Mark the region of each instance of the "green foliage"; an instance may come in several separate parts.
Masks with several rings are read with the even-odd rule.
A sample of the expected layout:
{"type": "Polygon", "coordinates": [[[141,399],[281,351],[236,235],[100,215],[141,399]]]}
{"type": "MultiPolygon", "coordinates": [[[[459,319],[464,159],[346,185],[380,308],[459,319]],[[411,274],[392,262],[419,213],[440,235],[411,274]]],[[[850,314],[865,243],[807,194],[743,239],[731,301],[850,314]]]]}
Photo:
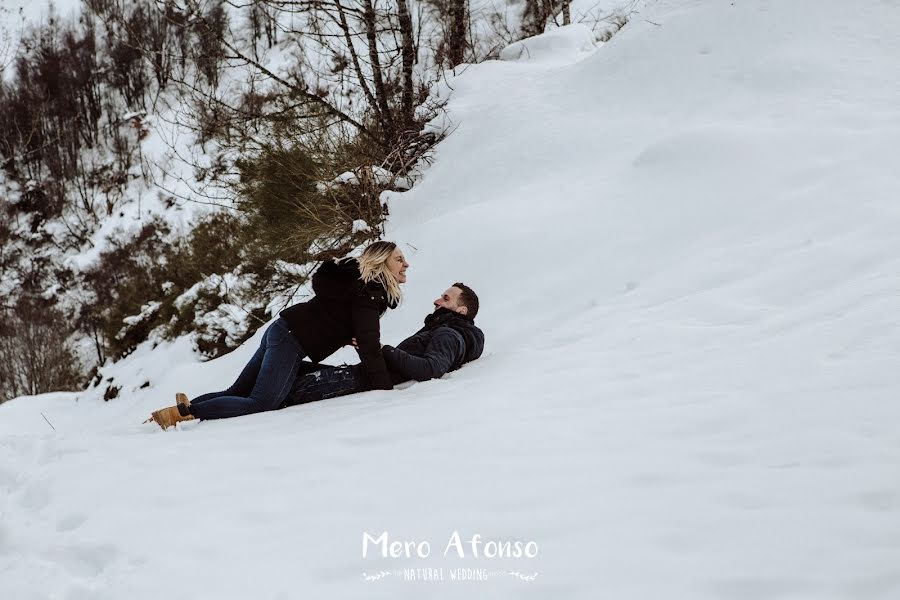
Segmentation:
{"type": "Polygon", "coordinates": [[[341,170],[316,159],[309,149],[300,145],[287,146],[279,143],[263,147],[255,156],[237,162],[240,180],[236,187],[240,209],[248,220],[246,244],[255,249],[252,259],[277,260],[301,264],[329,255],[340,255],[376,235],[385,215],[378,197],[383,188],[373,177],[361,173],[356,184],[329,184],[341,170]],[[365,220],[372,229],[368,232],[353,233],[354,220],[365,220]]]}
{"type": "Polygon", "coordinates": [[[206,275],[231,272],[242,264],[244,253],[242,245],[242,230],[239,216],[230,212],[224,212],[211,215],[199,222],[186,239],[176,241],[167,248],[165,256],[166,264],[162,274],[166,281],[174,283],[176,288],[187,289],[206,275]]]}
{"type": "Polygon", "coordinates": [[[157,261],[164,255],[166,250],[164,239],[169,232],[168,225],[157,219],[145,225],[134,238],[126,242],[111,243],[111,248],[102,254],[98,264],[82,274],[82,284],[93,297],[81,306],[76,323],[84,330],[96,330],[98,342],[103,346],[102,355],[123,356],[145,338],[153,326],[152,322],[143,323],[138,327],[129,328],[121,335],[124,319],[140,313],[142,306],[159,295],[160,271],[166,266],[157,261]]]}
{"type": "Polygon", "coordinates": [[[166,337],[174,337],[195,330],[194,318],[198,309],[212,310],[224,300],[220,295],[201,291],[192,302],[176,306],[174,300],[184,292],[210,275],[231,272],[241,264],[240,243],[236,242],[239,229],[236,217],[219,213],[202,221],[188,238],[171,240],[169,226],[161,220],[150,221],[133,239],[115,244],[103,254],[97,264],[83,275],[83,284],[94,295],[94,301],[83,305],[78,322],[83,329],[95,328],[104,348],[101,354],[117,358],[125,355],[146,339],[151,332],[160,328],[166,337]]]}
{"type": "Polygon", "coordinates": [[[271,258],[281,258],[289,262],[302,262],[306,257],[306,250],[315,239],[331,233],[336,224],[329,222],[331,208],[315,188],[319,176],[318,167],[309,155],[301,148],[286,148],[269,146],[262,149],[257,158],[238,160],[236,165],[240,173],[240,181],[237,188],[239,194],[241,211],[247,216],[253,240],[257,245],[257,251],[271,258]]]}

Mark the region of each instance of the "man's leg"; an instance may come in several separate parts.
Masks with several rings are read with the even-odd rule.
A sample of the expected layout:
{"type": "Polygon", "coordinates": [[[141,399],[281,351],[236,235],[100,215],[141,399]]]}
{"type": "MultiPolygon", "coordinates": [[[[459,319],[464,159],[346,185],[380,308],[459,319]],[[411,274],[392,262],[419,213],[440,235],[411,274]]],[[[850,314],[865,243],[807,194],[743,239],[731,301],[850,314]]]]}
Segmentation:
{"type": "MultiPolygon", "coordinates": [[[[283,321],[279,318],[266,332],[265,346],[252,389],[248,395],[226,395],[207,399],[199,404],[191,403],[191,413],[201,419],[226,418],[270,410],[278,408],[287,396],[295,379],[300,363],[304,357],[304,352],[283,321]]],[[[252,366],[248,364],[246,371],[252,366]]]]}
{"type": "Polygon", "coordinates": [[[352,366],[331,367],[297,377],[289,395],[282,406],[290,406],[372,390],[359,365],[352,366]]]}

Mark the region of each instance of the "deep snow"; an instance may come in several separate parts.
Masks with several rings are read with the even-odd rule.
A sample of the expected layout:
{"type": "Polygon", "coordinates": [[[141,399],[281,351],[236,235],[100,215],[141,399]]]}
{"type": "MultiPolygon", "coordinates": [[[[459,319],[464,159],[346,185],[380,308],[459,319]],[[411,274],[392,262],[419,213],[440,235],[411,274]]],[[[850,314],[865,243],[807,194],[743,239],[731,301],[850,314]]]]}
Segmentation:
{"type": "Polygon", "coordinates": [[[262,335],[225,358],[198,365],[187,340],[143,348],[105,374],[128,384],[119,399],[104,404],[95,392],[18,399],[0,406],[0,596],[7,598],[463,598],[892,599],[900,596],[900,404],[900,322],[900,179],[895,150],[900,144],[899,9],[890,2],[659,1],[639,14],[611,41],[591,53],[561,36],[560,60],[490,62],[461,69],[444,90],[455,131],[437,150],[434,163],[411,192],[390,194],[388,237],[403,241],[410,267],[405,304],[384,318],[384,341],[395,342],[415,329],[439,291],[460,278],[480,292],[486,356],[445,379],[221,422],[194,423],[167,434],[139,422],[179,390],[194,395],[229,384],[262,335]],[[454,530],[492,540],[534,540],[541,550],[535,559],[442,558],[443,549],[454,530]],[[460,566],[538,574],[532,582],[503,574],[482,582],[404,582],[396,569],[460,566]],[[384,531],[394,540],[431,541],[429,559],[361,558],[362,536],[384,531]]]}

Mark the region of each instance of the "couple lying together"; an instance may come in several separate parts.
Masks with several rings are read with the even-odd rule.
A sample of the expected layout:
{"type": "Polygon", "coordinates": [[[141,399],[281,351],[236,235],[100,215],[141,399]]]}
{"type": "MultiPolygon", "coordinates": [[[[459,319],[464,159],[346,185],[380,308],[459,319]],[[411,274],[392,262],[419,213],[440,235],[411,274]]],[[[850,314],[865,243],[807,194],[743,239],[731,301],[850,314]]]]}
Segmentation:
{"type": "Polygon", "coordinates": [[[396,347],[381,345],[379,320],[388,308],[394,309],[401,300],[400,284],[405,283],[408,264],[396,243],[380,241],[369,245],[358,259],[351,258],[324,262],[312,276],[313,298],[285,309],[265,332],[260,346],[231,387],[224,391],[206,394],[190,400],[183,394],[176,394],[176,405],[155,411],[147,422],[155,422],[164,429],[186,420],[228,418],[376,389],[392,389],[395,384],[411,380],[424,381],[442,376],[479,357],[483,351],[484,335],[474,322],[479,303],[476,294],[465,284],[455,283],[434,301],[435,310],[426,317],[424,327],[396,347]],[[348,343],[355,346],[361,359],[360,365],[335,367],[318,363],[348,343]]]}

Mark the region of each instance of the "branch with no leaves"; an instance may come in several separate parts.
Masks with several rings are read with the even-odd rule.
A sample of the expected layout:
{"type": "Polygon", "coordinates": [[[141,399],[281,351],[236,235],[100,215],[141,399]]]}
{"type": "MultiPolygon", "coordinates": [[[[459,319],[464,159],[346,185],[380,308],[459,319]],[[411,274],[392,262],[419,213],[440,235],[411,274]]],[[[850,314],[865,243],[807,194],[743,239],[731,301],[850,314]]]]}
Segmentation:
{"type": "Polygon", "coordinates": [[[57,430],[55,428],[49,420],[44,414],[42,411],[41,413],[40,413],[49,426],[55,431],[57,430]]]}

